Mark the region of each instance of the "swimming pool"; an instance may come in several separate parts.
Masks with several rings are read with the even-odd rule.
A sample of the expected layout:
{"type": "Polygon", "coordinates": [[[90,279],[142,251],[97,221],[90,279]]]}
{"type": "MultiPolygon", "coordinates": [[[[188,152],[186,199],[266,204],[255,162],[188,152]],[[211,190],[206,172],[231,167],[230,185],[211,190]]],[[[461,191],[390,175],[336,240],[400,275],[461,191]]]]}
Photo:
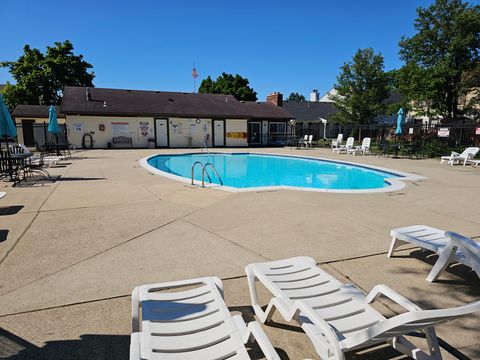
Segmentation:
{"type": "MultiPolygon", "coordinates": [[[[356,192],[389,191],[399,189],[405,185],[398,180],[410,179],[408,174],[354,164],[314,158],[252,153],[189,153],[185,154],[176,154],[158,155],[143,159],[143,166],[155,173],[179,180],[190,182],[192,166],[197,160],[203,164],[212,163],[220,176],[221,182],[209,166],[207,170],[213,184],[232,191],[242,191],[278,188],[288,188],[319,191],[356,192]]],[[[201,181],[201,166],[196,166],[194,180],[201,181]]],[[[205,182],[209,183],[206,175],[205,182]]]]}

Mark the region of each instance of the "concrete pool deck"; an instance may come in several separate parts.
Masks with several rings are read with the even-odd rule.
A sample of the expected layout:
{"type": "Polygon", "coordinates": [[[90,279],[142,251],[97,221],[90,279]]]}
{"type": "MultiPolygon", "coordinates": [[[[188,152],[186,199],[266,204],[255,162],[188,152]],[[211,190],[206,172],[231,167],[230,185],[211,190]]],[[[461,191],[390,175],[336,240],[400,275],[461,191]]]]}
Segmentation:
{"type": "MultiPolygon", "coordinates": [[[[395,192],[364,194],[345,194],[280,190],[239,193],[189,187],[182,183],[151,174],[139,165],[138,160],[152,154],[188,152],[189,150],[96,150],[76,153],[66,167],[52,168],[50,172],[62,176],[57,182],[14,188],[0,182],[0,191],[7,191],[7,196],[0,200],[0,228],[2,236],[0,246],[0,329],[0,358],[16,353],[18,359],[46,358],[105,359],[127,359],[130,329],[130,292],[135,285],[217,274],[224,281],[227,305],[234,311],[241,311],[248,320],[251,316],[244,266],[248,263],[306,254],[316,259],[323,268],[339,279],[351,282],[368,292],[377,283],[385,283],[424,308],[449,307],[477,300],[480,296],[480,279],[460,265],[444,273],[438,283],[430,284],[425,280],[435,260],[414,249],[401,251],[392,259],[386,258],[390,228],[420,223],[456,231],[476,239],[480,239],[480,224],[478,195],[480,190],[480,169],[469,167],[440,165],[437,159],[417,160],[335,155],[327,149],[315,150],[257,149],[261,152],[322,157],[364,163],[425,176],[423,181],[407,182],[407,187],[395,192]]],[[[437,332],[442,341],[444,359],[480,359],[480,314],[439,326],[437,332]]],[[[318,358],[308,339],[293,323],[287,324],[275,315],[273,325],[262,326],[284,359],[318,358]]],[[[387,347],[354,355],[359,359],[395,359],[399,354],[387,347]]],[[[382,298],[379,309],[388,315],[401,310],[382,298]]],[[[258,151],[254,149],[228,149],[228,151],[258,151]]]]}

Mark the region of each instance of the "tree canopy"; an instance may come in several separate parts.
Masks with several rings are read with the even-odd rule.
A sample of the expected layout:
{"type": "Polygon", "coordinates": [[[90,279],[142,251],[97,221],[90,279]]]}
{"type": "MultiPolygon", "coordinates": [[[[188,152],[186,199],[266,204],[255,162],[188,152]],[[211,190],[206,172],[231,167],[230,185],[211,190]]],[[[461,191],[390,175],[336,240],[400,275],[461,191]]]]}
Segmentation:
{"type": "Polygon", "coordinates": [[[201,82],[199,89],[198,88],[199,93],[206,93],[217,94],[232,95],[239,101],[257,101],[257,94],[249,85],[249,80],[237,74],[235,76],[223,72],[215,81],[209,76],[201,82]]]}
{"type": "Polygon", "coordinates": [[[293,92],[288,96],[287,101],[292,101],[297,102],[306,101],[306,97],[296,92],[293,92]]]}
{"type": "Polygon", "coordinates": [[[460,0],[436,0],[429,8],[418,8],[415,23],[416,34],[410,38],[402,38],[400,44],[400,57],[406,63],[397,73],[397,87],[405,98],[414,102],[417,106],[416,110],[421,114],[429,116],[439,115],[446,119],[453,119],[461,117],[463,113],[473,107],[476,98],[478,102],[478,93],[480,85],[480,6],[472,6],[468,3],[460,0]],[[459,107],[460,99],[468,95],[469,100],[461,110],[459,107]]]}
{"type": "Polygon", "coordinates": [[[332,120],[347,123],[359,123],[364,124],[372,122],[377,116],[386,114],[386,106],[385,101],[389,95],[389,77],[384,71],[384,60],[382,54],[375,54],[372,48],[358,50],[353,57],[352,61],[346,63],[341,67],[341,71],[337,78],[337,83],[333,86],[337,90],[337,94],[332,96],[332,99],[339,112],[332,117],[332,120]]]}
{"type": "Polygon", "coordinates": [[[74,48],[72,43],[67,40],[63,42],[55,42],[54,47],[47,47],[45,53],[28,45],[24,45],[24,53],[15,61],[5,61],[0,63],[1,67],[8,68],[10,73],[15,81],[15,84],[7,83],[3,91],[5,101],[9,107],[13,109],[16,105],[21,104],[39,105],[60,104],[63,88],[68,85],[75,86],[93,86],[94,73],[88,70],[92,68],[91,64],[83,60],[83,55],[75,55],[73,52],[74,48]]]}

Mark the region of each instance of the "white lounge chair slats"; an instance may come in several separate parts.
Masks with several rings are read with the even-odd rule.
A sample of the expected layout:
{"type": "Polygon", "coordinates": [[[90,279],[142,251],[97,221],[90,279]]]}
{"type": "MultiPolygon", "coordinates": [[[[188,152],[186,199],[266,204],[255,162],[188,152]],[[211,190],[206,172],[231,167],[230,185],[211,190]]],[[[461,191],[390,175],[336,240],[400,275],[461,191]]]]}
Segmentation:
{"type": "Polygon", "coordinates": [[[401,352],[416,359],[423,359],[427,358],[440,359],[440,351],[433,326],[480,310],[480,301],[454,309],[424,311],[410,301],[384,285],[378,285],[367,295],[353,285],[342,283],[316,266],[316,262],[310,257],[296,257],[288,259],[248,265],[245,269],[253,308],[257,317],[263,322],[269,321],[276,310],[288,321],[296,320],[311,340],[316,350],[322,359],[343,359],[346,352],[372,345],[387,342],[401,352]],[[386,296],[406,309],[406,313],[387,319],[369,304],[382,295],[386,296]],[[425,333],[428,342],[429,356],[402,336],[413,331],[421,331],[425,333]],[[259,302],[255,281],[260,281],[273,295],[264,312],[259,302]],[[285,282],[278,283],[278,278],[284,278],[289,281],[285,290],[285,282]],[[296,283],[295,279],[305,287],[292,289],[296,283]],[[306,275],[311,276],[307,279],[302,277],[306,275]]]}
{"type": "Polygon", "coordinates": [[[255,339],[264,353],[267,359],[280,359],[258,323],[252,321],[247,327],[241,316],[232,316],[223,300],[223,286],[219,278],[209,277],[183,281],[146,285],[135,288],[132,293],[132,323],[133,333],[131,337],[130,359],[160,359],[165,360],[206,359],[250,359],[244,344],[255,339]]]}
{"type": "Polygon", "coordinates": [[[471,267],[477,274],[480,278],[480,244],[468,238],[453,232],[447,232],[443,230],[424,225],[413,225],[401,228],[393,229],[390,233],[392,240],[387,256],[391,257],[396,249],[400,246],[407,244],[418,246],[431,251],[439,255],[438,259],[427,278],[427,281],[431,282],[437,280],[440,275],[451,263],[457,262],[471,267]]]}

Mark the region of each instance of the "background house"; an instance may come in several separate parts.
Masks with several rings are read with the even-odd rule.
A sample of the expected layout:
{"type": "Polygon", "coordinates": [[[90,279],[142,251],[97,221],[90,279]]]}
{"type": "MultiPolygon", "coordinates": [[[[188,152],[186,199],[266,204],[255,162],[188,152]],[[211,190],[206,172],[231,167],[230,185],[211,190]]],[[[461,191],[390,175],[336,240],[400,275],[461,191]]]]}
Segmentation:
{"type": "Polygon", "coordinates": [[[69,142],[80,148],[86,139],[95,148],[107,148],[111,146],[113,138],[122,136],[132,139],[132,147],[145,148],[151,142],[157,147],[203,147],[206,140],[207,146],[219,147],[280,145],[285,142],[290,133],[289,121],[293,116],[281,106],[282,94],[275,93],[268,97],[268,102],[240,102],[230,95],[184,93],[176,92],[149,91],[79,87],[65,87],[60,111],[65,115],[69,142]]]}

